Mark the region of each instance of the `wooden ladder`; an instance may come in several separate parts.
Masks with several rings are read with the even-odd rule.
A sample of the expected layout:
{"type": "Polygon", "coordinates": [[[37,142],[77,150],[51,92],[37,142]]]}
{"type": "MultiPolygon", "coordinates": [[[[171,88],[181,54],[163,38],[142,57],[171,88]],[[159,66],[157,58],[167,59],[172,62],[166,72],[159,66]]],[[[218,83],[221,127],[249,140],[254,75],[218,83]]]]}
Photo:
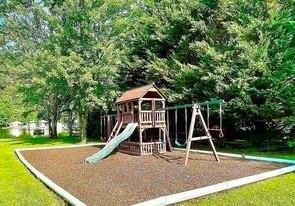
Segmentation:
{"type": "Polygon", "coordinates": [[[188,140],[186,150],[187,150],[186,152],[185,165],[187,165],[191,143],[193,141],[205,140],[208,139],[212,149],[213,153],[215,157],[216,161],[220,162],[219,158],[216,151],[215,147],[213,143],[211,135],[205,123],[203,116],[201,112],[200,105],[198,104],[193,104],[193,110],[192,115],[189,132],[188,136],[188,140]],[[205,131],[205,136],[203,136],[193,137],[194,128],[195,126],[196,116],[199,116],[201,123],[202,126],[205,131]]]}
{"type": "Polygon", "coordinates": [[[107,141],[108,142],[113,138],[117,136],[122,126],[123,122],[124,121],[117,121],[111,133],[110,134],[110,135],[107,141]]]}

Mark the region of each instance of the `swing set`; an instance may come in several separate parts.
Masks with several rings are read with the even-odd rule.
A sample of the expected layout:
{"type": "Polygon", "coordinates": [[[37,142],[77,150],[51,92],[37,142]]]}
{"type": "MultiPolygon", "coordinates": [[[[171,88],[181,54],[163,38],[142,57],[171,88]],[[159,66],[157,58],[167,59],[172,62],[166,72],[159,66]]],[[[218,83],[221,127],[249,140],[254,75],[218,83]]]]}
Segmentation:
{"type": "MultiPolygon", "coordinates": [[[[194,104],[184,104],[186,105],[175,106],[166,108],[167,112],[167,118],[168,122],[167,123],[169,128],[169,111],[174,110],[174,116],[175,136],[175,140],[174,142],[177,147],[183,147],[187,145],[188,137],[188,109],[192,109],[194,104]],[[184,118],[185,136],[185,140],[182,144],[179,140],[178,133],[179,133],[178,124],[178,113],[180,109],[184,109],[184,118]]],[[[206,125],[210,133],[211,132],[217,132],[219,138],[223,138],[224,137],[223,130],[223,107],[224,101],[222,100],[211,100],[213,101],[208,101],[197,104],[200,106],[201,111],[206,111],[206,125]],[[210,124],[210,116],[213,110],[212,107],[216,106],[214,107],[218,106],[219,120],[219,124],[217,128],[216,127],[212,128],[210,124]]]]}

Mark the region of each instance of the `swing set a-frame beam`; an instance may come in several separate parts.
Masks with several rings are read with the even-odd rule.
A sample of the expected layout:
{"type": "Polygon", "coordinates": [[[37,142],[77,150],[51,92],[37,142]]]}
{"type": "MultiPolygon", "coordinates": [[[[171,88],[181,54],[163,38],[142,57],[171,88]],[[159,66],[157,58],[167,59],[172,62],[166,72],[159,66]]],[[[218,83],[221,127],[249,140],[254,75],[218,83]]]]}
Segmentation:
{"type": "MultiPolygon", "coordinates": [[[[207,101],[203,102],[197,104],[201,106],[212,105],[216,105],[223,104],[224,102],[224,100],[209,100],[211,101],[207,101]]],[[[178,105],[176,106],[166,107],[165,110],[173,110],[177,109],[192,108],[194,104],[194,103],[190,104],[178,105]]]]}
{"type": "Polygon", "coordinates": [[[214,145],[212,139],[212,138],[208,129],[205,122],[200,109],[200,105],[199,104],[195,104],[193,105],[193,109],[192,116],[190,126],[188,137],[186,151],[187,149],[185,161],[185,165],[187,165],[189,154],[189,153],[191,146],[191,142],[193,141],[197,141],[201,140],[208,139],[214,155],[216,160],[217,161],[219,162],[220,161],[214,145]],[[195,126],[196,119],[197,115],[201,121],[201,124],[204,130],[206,135],[205,136],[193,137],[193,134],[195,126]]]}

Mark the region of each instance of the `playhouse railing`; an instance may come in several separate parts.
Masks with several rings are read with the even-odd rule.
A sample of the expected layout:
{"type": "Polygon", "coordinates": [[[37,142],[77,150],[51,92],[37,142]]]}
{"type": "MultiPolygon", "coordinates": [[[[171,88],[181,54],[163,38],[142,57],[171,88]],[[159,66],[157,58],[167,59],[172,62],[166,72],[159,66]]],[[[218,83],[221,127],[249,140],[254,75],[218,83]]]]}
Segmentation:
{"type": "Polygon", "coordinates": [[[141,125],[142,124],[147,124],[145,125],[154,124],[160,124],[165,123],[165,110],[162,110],[158,111],[154,111],[156,112],[150,111],[140,111],[139,116],[141,125]]]}
{"type": "Polygon", "coordinates": [[[146,124],[144,123],[150,123],[148,124],[152,123],[152,111],[140,111],[139,116],[140,119],[140,123],[146,124]]]}
{"type": "Polygon", "coordinates": [[[156,142],[152,143],[142,143],[141,148],[141,154],[144,155],[156,153],[165,153],[166,151],[166,144],[162,142],[156,142]]]}
{"type": "Polygon", "coordinates": [[[165,123],[165,110],[161,110],[163,111],[155,111],[155,122],[158,123],[165,123]]]}

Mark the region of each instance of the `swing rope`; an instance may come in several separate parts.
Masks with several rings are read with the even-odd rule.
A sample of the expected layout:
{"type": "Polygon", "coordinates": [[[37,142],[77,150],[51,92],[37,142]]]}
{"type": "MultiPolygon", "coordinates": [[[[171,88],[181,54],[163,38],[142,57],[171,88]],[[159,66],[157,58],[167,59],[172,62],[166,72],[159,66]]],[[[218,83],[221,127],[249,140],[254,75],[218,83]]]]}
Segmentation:
{"type": "MultiPolygon", "coordinates": [[[[185,127],[186,139],[184,143],[180,143],[178,140],[178,135],[177,115],[177,109],[175,109],[175,145],[179,147],[182,147],[186,145],[188,140],[187,127],[187,109],[185,106],[185,127]]],[[[216,131],[219,131],[219,138],[223,138],[224,137],[223,130],[223,119],[222,112],[223,114],[222,102],[219,102],[219,129],[216,129],[216,131]]],[[[209,102],[206,102],[207,118],[207,126],[208,130],[212,130],[214,129],[210,129],[210,111],[209,102]]]]}
{"type": "MultiPolygon", "coordinates": [[[[223,119],[222,114],[223,113],[222,106],[222,102],[219,102],[219,130],[218,128],[219,132],[219,137],[222,138],[224,137],[222,126],[222,117],[223,119]]],[[[207,127],[209,130],[213,130],[211,129],[210,128],[209,120],[210,118],[209,103],[207,101],[206,107],[207,105],[207,127]]]]}
{"type": "Polygon", "coordinates": [[[222,103],[220,103],[219,112],[220,126],[220,130],[219,137],[221,138],[225,137],[224,136],[222,129],[222,111],[223,113],[222,107],[222,103]]]}

